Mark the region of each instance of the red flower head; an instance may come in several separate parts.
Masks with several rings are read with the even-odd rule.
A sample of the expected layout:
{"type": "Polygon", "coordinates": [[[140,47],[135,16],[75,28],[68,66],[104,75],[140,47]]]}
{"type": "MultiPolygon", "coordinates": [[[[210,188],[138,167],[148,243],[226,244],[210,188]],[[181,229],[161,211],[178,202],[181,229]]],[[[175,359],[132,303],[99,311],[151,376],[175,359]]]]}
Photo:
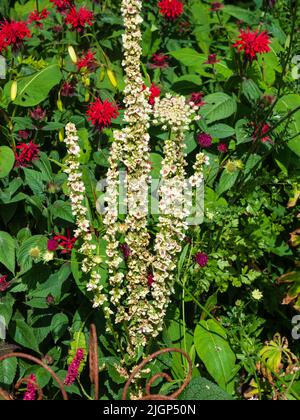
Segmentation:
{"type": "Polygon", "coordinates": [[[29,140],[27,139],[31,136],[31,132],[24,130],[19,130],[18,133],[18,137],[23,140],[29,140]]]}
{"type": "Polygon", "coordinates": [[[266,31],[260,33],[258,29],[252,33],[248,27],[247,31],[241,29],[237,42],[232,46],[240,52],[244,51],[245,58],[250,61],[257,59],[257,55],[269,52],[270,50],[269,43],[270,45],[270,39],[266,31]]]}
{"type": "Polygon", "coordinates": [[[94,16],[92,11],[89,10],[84,7],[81,8],[77,11],[75,7],[72,7],[66,16],[65,20],[67,24],[71,25],[72,28],[78,32],[83,32],[86,26],[86,25],[91,26],[92,26],[94,20],[94,16]]]}
{"type": "Polygon", "coordinates": [[[96,61],[95,55],[96,53],[89,50],[77,63],[77,70],[79,71],[82,69],[86,69],[90,72],[91,72],[95,71],[98,66],[97,59],[96,61]]]}
{"type": "Polygon", "coordinates": [[[119,115],[118,109],[115,104],[110,102],[106,98],[103,102],[98,98],[93,102],[91,103],[86,113],[90,122],[97,128],[101,130],[106,127],[110,126],[112,122],[112,119],[116,119],[119,115]]]}
{"type": "Polygon", "coordinates": [[[209,262],[209,258],[207,254],[206,253],[198,252],[195,256],[195,260],[198,265],[203,268],[203,267],[207,266],[208,262],[209,262]]]}
{"type": "Polygon", "coordinates": [[[156,53],[151,57],[152,62],[150,65],[150,67],[154,69],[157,68],[166,68],[169,66],[168,61],[168,56],[164,54],[160,53],[156,53]]]}
{"type": "MultiPolygon", "coordinates": [[[[149,104],[153,106],[155,102],[155,98],[158,98],[160,96],[161,92],[160,88],[153,83],[149,89],[150,93],[149,104]]],[[[142,89],[143,91],[147,88],[144,84],[142,89]]]]}
{"type": "Polygon", "coordinates": [[[40,151],[39,146],[30,141],[28,144],[22,143],[15,148],[20,151],[20,153],[15,155],[16,162],[16,166],[19,167],[26,167],[32,163],[34,161],[38,159],[40,151]]]}
{"type": "Polygon", "coordinates": [[[154,275],[151,273],[149,273],[147,277],[147,279],[148,287],[151,288],[153,286],[154,282],[154,275]]]}
{"type": "Polygon", "coordinates": [[[47,247],[48,251],[53,252],[57,250],[59,246],[58,240],[57,242],[55,239],[49,239],[48,242],[47,247]]]}
{"type": "Polygon", "coordinates": [[[192,102],[196,105],[200,107],[201,106],[205,105],[205,101],[204,103],[203,98],[204,94],[201,92],[196,92],[192,93],[190,98],[190,102],[192,102]]]}
{"type": "Polygon", "coordinates": [[[79,370],[82,360],[83,362],[84,356],[84,350],[82,349],[78,349],[74,358],[68,369],[68,372],[66,377],[64,383],[67,386],[71,386],[75,381],[79,374],[79,370]]]}
{"type": "Polygon", "coordinates": [[[30,382],[28,382],[26,391],[24,395],[23,400],[28,400],[28,401],[37,399],[36,398],[36,386],[33,384],[36,383],[37,378],[36,377],[34,374],[31,374],[28,379],[29,379],[30,382]]]}
{"type": "Polygon", "coordinates": [[[255,129],[253,135],[253,140],[256,141],[257,141],[259,138],[262,143],[272,143],[272,139],[271,138],[268,134],[271,128],[269,124],[267,123],[260,123],[255,129]]]}
{"type": "Polygon", "coordinates": [[[211,54],[208,56],[208,60],[205,62],[204,63],[204,64],[211,65],[217,64],[217,63],[221,61],[217,59],[217,54],[211,54]]]}
{"type": "Polygon", "coordinates": [[[210,10],[214,12],[216,12],[224,8],[224,4],[223,4],[219,2],[213,2],[211,5],[211,6],[210,10]]]}
{"type": "Polygon", "coordinates": [[[228,151],[228,147],[226,143],[219,143],[218,147],[217,147],[219,152],[222,153],[227,153],[228,151]]]}
{"type": "Polygon", "coordinates": [[[177,0],[160,0],[158,4],[160,14],[167,18],[168,19],[173,20],[177,18],[183,14],[184,9],[184,5],[181,1],[177,0]]]}
{"type": "Polygon", "coordinates": [[[212,143],[212,138],[209,134],[205,133],[200,133],[197,137],[198,142],[201,147],[203,148],[207,148],[211,147],[212,143]]]}
{"type": "Polygon", "coordinates": [[[30,38],[31,36],[30,32],[25,22],[19,21],[21,22],[13,21],[13,20],[9,22],[5,21],[0,24],[0,49],[2,46],[2,49],[10,45],[14,49],[18,48],[22,46],[25,38],[30,38]]]}
{"type": "Polygon", "coordinates": [[[73,84],[69,82],[64,82],[61,88],[61,96],[66,97],[70,97],[74,96],[75,92],[75,88],[74,84],[73,84]]]}
{"type": "MultiPolygon", "coordinates": [[[[59,247],[62,254],[70,254],[77,239],[75,237],[71,237],[71,234],[69,228],[67,231],[67,236],[62,235],[58,235],[54,236],[53,240],[57,242],[58,245],[56,249],[59,247]]],[[[54,241],[52,244],[54,248],[54,241]]],[[[48,243],[48,248],[49,246],[49,241],[48,243]]]]}
{"type": "Polygon", "coordinates": [[[10,282],[7,281],[8,276],[6,275],[0,277],[0,292],[3,292],[7,290],[10,286],[10,282]]]}
{"type": "Polygon", "coordinates": [[[31,118],[37,121],[43,121],[46,117],[47,114],[45,110],[44,110],[39,106],[36,108],[29,112],[31,113],[30,114],[31,118]]]}
{"type": "Polygon", "coordinates": [[[28,22],[29,24],[34,23],[39,27],[42,27],[43,25],[41,21],[47,18],[50,14],[50,13],[47,9],[43,9],[40,13],[36,10],[35,10],[30,14],[28,18],[28,22]]]}
{"type": "Polygon", "coordinates": [[[72,5],[71,1],[69,0],[51,0],[49,1],[55,4],[57,11],[61,13],[65,13],[72,5]]]}

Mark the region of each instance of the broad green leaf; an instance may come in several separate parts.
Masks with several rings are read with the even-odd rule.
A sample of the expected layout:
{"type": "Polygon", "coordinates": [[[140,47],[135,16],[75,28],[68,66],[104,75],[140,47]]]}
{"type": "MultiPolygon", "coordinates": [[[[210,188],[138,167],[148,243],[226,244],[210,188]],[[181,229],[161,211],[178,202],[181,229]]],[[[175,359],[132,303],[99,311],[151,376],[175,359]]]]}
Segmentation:
{"type": "MultiPolygon", "coordinates": [[[[32,107],[37,105],[43,101],[48,97],[50,90],[60,82],[62,78],[62,74],[58,64],[52,64],[44,69],[32,75],[23,78],[18,80],[18,92],[16,100],[14,102],[15,105],[26,107],[32,107]]],[[[9,83],[6,88],[10,90],[11,83],[9,83]]]]}
{"type": "MultiPolygon", "coordinates": [[[[300,110],[293,115],[292,120],[289,126],[291,133],[292,137],[295,137],[287,143],[289,148],[297,155],[300,156],[300,110]]],[[[300,106],[300,94],[288,94],[281,98],[276,105],[275,110],[283,114],[283,115],[295,109],[300,106]]]]}
{"type": "Polygon", "coordinates": [[[53,337],[55,344],[61,338],[62,338],[66,331],[68,327],[69,322],[68,318],[65,314],[61,313],[54,315],[51,322],[51,333],[53,337]]]}
{"type": "Polygon", "coordinates": [[[220,178],[220,180],[216,192],[217,190],[218,195],[221,195],[228,190],[233,187],[237,179],[239,172],[237,169],[235,172],[230,172],[225,169],[224,170],[220,178]]]}
{"type": "Polygon", "coordinates": [[[201,109],[201,114],[206,120],[207,124],[220,120],[225,119],[229,117],[236,112],[237,108],[236,102],[233,98],[226,94],[221,92],[210,94],[204,98],[205,105],[201,109]]]}
{"type": "Polygon", "coordinates": [[[223,13],[227,14],[235,18],[251,25],[252,25],[256,22],[258,22],[258,16],[252,9],[251,11],[244,8],[239,7],[232,5],[225,5],[223,9],[222,8],[223,13]]]}
{"type": "Polygon", "coordinates": [[[225,124],[216,124],[212,126],[210,126],[207,130],[208,134],[209,134],[214,138],[222,139],[230,137],[234,135],[235,135],[235,129],[225,124]]]}
{"type": "Polygon", "coordinates": [[[200,400],[205,401],[211,400],[215,401],[220,400],[232,400],[232,397],[228,394],[221,388],[215,384],[204,378],[200,377],[192,379],[192,380],[187,387],[179,397],[180,400],[200,400]]]}
{"type": "Polygon", "coordinates": [[[42,235],[35,235],[24,241],[20,247],[17,252],[17,256],[18,264],[19,264],[21,268],[21,272],[25,272],[31,268],[34,260],[30,254],[30,252],[33,248],[37,248],[40,250],[40,254],[41,254],[47,250],[47,245],[48,239],[42,235]]]}
{"type": "Polygon", "coordinates": [[[0,149],[0,178],[4,178],[9,175],[10,171],[13,169],[15,160],[15,156],[12,149],[7,146],[1,146],[0,149]]]}
{"type": "Polygon", "coordinates": [[[17,368],[17,359],[15,358],[11,358],[5,360],[0,363],[0,383],[6,385],[11,385],[13,382],[16,374],[17,368]]]}
{"type": "Polygon", "coordinates": [[[162,168],[162,161],[163,159],[161,155],[157,153],[151,153],[150,157],[151,163],[152,168],[151,175],[153,179],[159,179],[160,177],[160,172],[162,168]]]}
{"type": "Polygon", "coordinates": [[[227,340],[227,337],[225,331],[216,321],[210,319],[205,321],[200,321],[195,330],[194,339],[196,350],[199,357],[202,361],[210,374],[222,389],[230,393],[233,391],[233,383],[232,381],[234,374],[236,358],[227,340]]]}
{"type": "Polygon", "coordinates": [[[39,353],[39,350],[38,343],[35,336],[32,328],[27,325],[25,321],[21,319],[17,319],[16,321],[12,323],[10,329],[9,327],[9,332],[10,336],[14,339],[14,341],[26,349],[30,349],[38,353],[39,353]]]}
{"type": "Polygon", "coordinates": [[[0,231],[0,263],[4,265],[10,272],[14,274],[15,272],[15,250],[16,248],[15,241],[9,233],[2,231],[0,231]]]}
{"type": "Polygon", "coordinates": [[[74,221],[74,217],[72,213],[72,209],[70,204],[71,203],[60,200],[58,200],[51,206],[50,210],[54,219],[60,218],[60,219],[73,223],[74,221]]]}

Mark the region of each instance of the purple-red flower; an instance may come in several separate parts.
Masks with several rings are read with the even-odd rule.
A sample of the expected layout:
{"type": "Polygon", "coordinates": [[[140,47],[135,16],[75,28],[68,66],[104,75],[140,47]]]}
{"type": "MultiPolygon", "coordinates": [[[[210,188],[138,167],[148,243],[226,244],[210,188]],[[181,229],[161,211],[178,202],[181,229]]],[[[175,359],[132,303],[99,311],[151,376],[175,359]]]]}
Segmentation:
{"type": "Polygon", "coordinates": [[[160,14],[167,18],[168,19],[173,20],[177,18],[183,14],[184,9],[184,5],[181,1],[177,0],[160,0],[158,4],[160,14]]]}
{"type": "Polygon", "coordinates": [[[203,267],[207,266],[208,262],[209,262],[209,258],[207,254],[202,252],[198,252],[195,256],[195,260],[197,264],[201,267],[203,267]]]}
{"type": "Polygon", "coordinates": [[[32,164],[32,162],[38,159],[40,152],[39,146],[30,141],[28,144],[24,143],[22,143],[15,148],[20,152],[15,154],[16,164],[17,167],[27,167],[27,166],[32,164]]]}
{"type": "Polygon", "coordinates": [[[125,261],[127,261],[128,260],[131,254],[131,250],[129,246],[127,246],[129,245],[125,243],[120,245],[121,253],[122,251],[125,261]]]}
{"type": "Polygon", "coordinates": [[[24,130],[19,130],[18,133],[18,137],[23,140],[29,140],[27,139],[31,136],[31,132],[24,130]]]}
{"type": "Polygon", "coordinates": [[[0,292],[3,292],[7,290],[10,286],[11,285],[10,282],[7,281],[8,275],[4,275],[0,277],[0,292]]]}
{"type": "Polygon", "coordinates": [[[213,2],[211,5],[210,11],[216,12],[224,8],[224,4],[220,2],[213,2]]]}
{"type": "Polygon", "coordinates": [[[219,62],[221,61],[217,59],[217,54],[211,54],[208,56],[208,60],[203,63],[209,65],[214,65],[218,63],[219,62]]]}
{"type": "Polygon", "coordinates": [[[84,358],[84,350],[82,349],[78,349],[74,358],[68,369],[68,372],[66,377],[64,383],[66,386],[70,386],[74,383],[77,378],[79,374],[79,369],[82,362],[84,358]]]}
{"type": "Polygon", "coordinates": [[[102,102],[98,97],[95,101],[90,104],[86,114],[88,116],[88,120],[97,128],[100,130],[111,125],[113,119],[115,119],[119,116],[118,107],[113,103],[106,99],[102,102]]]}
{"type": "Polygon", "coordinates": [[[147,279],[148,287],[151,288],[153,286],[154,282],[154,275],[151,273],[149,273],[147,277],[147,279]]]}
{"type": "Polygon", "coordinates": [[[169,67],[168,60],[168,56],[162,53],[154,53],[151,59],[150,68],[154,69],[157,68],[161,68],[161,69],[169,67]]]}
{"type": "Polygon", "coordinates": [[[68,82],[64,82],[61,88],[61,89],[60,93],[62,97],[71,97],[75,95],[75,87],[73,83],[68,82]]]}
{"type": "Polygon", "coordinates": [[[257,55],[267,53],[270,51],[269,43],[271,42],[267,32],[263,31],[264,32],[259,32],[259,30],[253,31],[252,32],[248,27],[247,30],[241,30],[237,42],[233,46],[239,53],[244,52],[246,60],[252,61],[257,59],[257,55]]]}
{"type": "Polygon", "coordinates": [[[36,387],[34,384],[37,380],[36,376],[33,374],[31,374],[28,379],[31,381],[29,382],[28,382],[26,391],[24,395],[23,400],[29,400],[27,401],[35,400],[36,398],[36,387]]]}
{"type": "Polygon", "coordinates": [[[47,247],[48,251],[54,252],[55,251],[58,249],[59,245],[58,241],[54,239],[49,239],[48,242],[47,247]]]}
{"type": "Polygon", "coordinates": [[[44,110],[39,106],[31,111],[30,110],[30,115],[33,120],[38,121],[43,121],[46,117],[46,111],[44,110]]]}
{"type": "Polygon", "coordinates": [[[197,135],[198,144],[203,148],[207,148],[211,147],[212,143],[212,139],[211,135],[210,135],[206,133],[201,133],[197,135]]]}
{"type": "Polygon", "coordinates": [[[257,141],[259,138],[262,143],[272,143],[272,139],[271,138],[268,134],[271,128],[269,124],[267,123],[260,123],[255,127],[253,135],[253,140],[256,141],[257,141]]]}
{"type": "Polygon", "coordinates": [[[71,26],[72,28],[78,32],[83,32],[86,27],[88,26],[92,26],[92,25],[94,21],[94,16],[93,12],[84,7],[82,7],[77,11],[75,7],[72,7],[66,15],[65,22],[71,26]]]}
{"type": "Polygon", "coordinates": [[[219,152],[222,153],[227,153],[228,151],[228,147],[226,143],[219,143],[218,147],[217,147],[219,152]]]}
{"type": "Polygon", "coordinates": [[[93,72],[97,69],[98,65],[97,61],[95,57],[96,53],[89,50],[77,63],[77,70],[79,71],[82,69],[90,71],[88,72],[93,72]]]}
{"type": "Polygon", "coordinates": [[[192,93],[190,98],[190,102],[192,102],[196,105],[200,107],[201,106],[205,105],[205,102],[203,101],[204,93],[200,92],[195,92],[193,93],[192,93]]]}

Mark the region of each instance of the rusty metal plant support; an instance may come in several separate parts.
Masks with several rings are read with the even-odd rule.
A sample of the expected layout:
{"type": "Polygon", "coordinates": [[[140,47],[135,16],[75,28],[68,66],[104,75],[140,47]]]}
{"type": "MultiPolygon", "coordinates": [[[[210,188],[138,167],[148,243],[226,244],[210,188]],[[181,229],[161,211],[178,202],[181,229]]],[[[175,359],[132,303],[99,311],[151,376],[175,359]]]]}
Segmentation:
{"type": "MultiPolygon", "coordinates": [[[[59,387],[63,397],[63,400],[68,400],[68,396],[64,388],[64,384],[51,368],[39,359],[33,356],[25,354],[26,353],[17,352],[15,353],[10,353],[0,357],[0,363],[4,361],[5,360],[12,358],[19,358],[23,359],[28,360],[40,366],[46,370],[52,377],[57,383],[59,387]]],[[[22,382],[30,383],[34,382],[32,381],[28,379],[21,379],[14,388],[18,389],[22,382]]],[[[43,394],[39,392],[42,390],[34,383],[34,385],[36,388],[39,394],[39,399],[42,395],[43,394]]],[[[1,390],[1,393],[6,391],[1,390]]]]}
{"type": "Polygon", "coordinates": [[[171,394],[167,396],[156,394],[151,394],[151,387],[156,380],[160,378],[165,378],[169,383],[173,381],[171,377],[166,373],[162,372],[155,375],[147,382],[146,387],[146,395],[138,399],[141,400],[176,400],[181,394],[190,382],[192,378],[192,372],[193,368],[192,361],[188,355],[183,350],[176,348],[165,348],[167,349],[160,350],[154,353],[146,358],[134,369],[129,378],[124,388],[122,396],[122,400],[126,400],[128,395],[129,388],[133,380],[140,371],[150,362],[159,356],[170,352],[178,353],[184,356],[188,362],[189,370],[186,378],[181,386],[178,390],[171,394]]]}
{"type": "Polygon", "coordinates": [[[99,372],[98,349],[98,343],[96,327],[94,324],[91,324],[90,329],[89,352],[89,358],[90,380],[91,382],[94,386],[94,400],[98,400],[99,398],[99,372]]]}

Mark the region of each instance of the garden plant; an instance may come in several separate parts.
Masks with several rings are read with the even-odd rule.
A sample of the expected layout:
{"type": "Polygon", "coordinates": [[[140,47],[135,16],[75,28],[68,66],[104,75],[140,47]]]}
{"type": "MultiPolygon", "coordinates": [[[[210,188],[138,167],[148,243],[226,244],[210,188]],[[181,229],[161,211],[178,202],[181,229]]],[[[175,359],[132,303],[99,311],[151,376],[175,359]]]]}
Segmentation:
{"type": "Polygon", "coordinates": [[[300,4],[298,0],[256,0],[216,2],[201,0],[1,0],[0,11],[0,400],[27,400],[296,400],[300,400],[300,211],[300,4]]]}

